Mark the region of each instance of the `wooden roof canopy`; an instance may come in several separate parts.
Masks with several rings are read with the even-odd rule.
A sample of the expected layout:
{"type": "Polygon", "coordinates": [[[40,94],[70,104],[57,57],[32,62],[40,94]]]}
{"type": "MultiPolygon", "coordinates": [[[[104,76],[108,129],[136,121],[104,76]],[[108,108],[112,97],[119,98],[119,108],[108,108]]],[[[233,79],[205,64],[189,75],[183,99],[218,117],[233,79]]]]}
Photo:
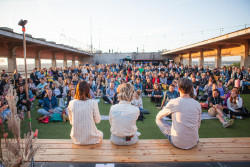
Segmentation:
{"type": "Polygon", "coordinates": [[[250,39],[250,28],[246,28],[244,29],[243,29],[233,32],[220,36],[203,41],[175,49],[162,53],[162,55],[173,55],[186,54],[190,52],[198,52],[202,50],[205,51],[214,50],[214,49],[219,47],[228,48],[238,46],[244,44],[245,41],[250,39]]]}

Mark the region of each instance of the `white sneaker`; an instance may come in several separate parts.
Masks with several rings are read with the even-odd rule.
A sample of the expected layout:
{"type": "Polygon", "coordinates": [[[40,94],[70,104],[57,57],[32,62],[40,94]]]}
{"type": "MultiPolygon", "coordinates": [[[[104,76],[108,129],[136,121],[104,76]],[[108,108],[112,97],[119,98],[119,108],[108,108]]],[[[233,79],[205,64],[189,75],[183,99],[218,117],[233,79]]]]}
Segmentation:
{"type": "Polygon", "coordinates": [[[103,103],[108,104],[108,102],[106,101],[103,103]]]}
{"type": "Polygon", "coordinates": [[[223,122],[223,127],[226,128],[230,126],[235,122],[233,121],[235,120],[231,119],[228,121],[223,122]]]}

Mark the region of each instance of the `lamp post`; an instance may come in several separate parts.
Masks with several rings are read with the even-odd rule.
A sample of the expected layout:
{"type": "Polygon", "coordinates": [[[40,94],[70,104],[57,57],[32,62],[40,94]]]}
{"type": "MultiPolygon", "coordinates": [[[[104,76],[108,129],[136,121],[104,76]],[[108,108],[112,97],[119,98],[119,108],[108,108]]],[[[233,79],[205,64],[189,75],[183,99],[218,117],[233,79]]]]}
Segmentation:
{"type": "MultiPolygon", "coordinates": [[[[18,23],[19,26],[22,26],[23,38],[23,52],[24,56],[25,68],[25,87],[26,93],[27,107],[28,119],[28,123],[30,135],[31,135],[32,130],[31,123],[31,117],[30,113],[31,105],[29,99],[28,86],[27,69],[26,52],[26,47],[25,34],[26,28],[25,30],[25,25],[26,25],[28,21],[27,20],[23,20],[21,19],[18,23]]],[[[32,156],[32,158],[31,167],[35,166],[34,165],[34,161],[32,156]]],[[[31,149],[32,147],[32,142],[31,144],[31,149]]]]}

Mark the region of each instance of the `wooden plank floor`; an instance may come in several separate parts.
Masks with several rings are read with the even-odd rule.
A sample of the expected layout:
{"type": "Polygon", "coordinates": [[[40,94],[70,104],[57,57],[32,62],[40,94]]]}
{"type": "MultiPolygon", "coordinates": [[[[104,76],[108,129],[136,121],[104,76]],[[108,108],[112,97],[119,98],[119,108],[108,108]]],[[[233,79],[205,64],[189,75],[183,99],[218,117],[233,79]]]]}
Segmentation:
{"type": "Polygon", "coordinates": [[[178,149],[171,145],[168,140],[164,139],[158,140],[140,140],[137,144],[130,146],[118,146],[111,144],[109,140],[105,140],[101,143],[96,145],[79,146],[71,143],[71,140],[53,139],[40,139],[37,141],[46,144],[46,150],[38,153],[35,157],[35,161],[40,162],[84,162],[107,163],[132,162],[189,162],[222,161],[250,161],[250,138],[205,138],[201,139],[197,146],[189,150],[184,150],[178,149]]]}

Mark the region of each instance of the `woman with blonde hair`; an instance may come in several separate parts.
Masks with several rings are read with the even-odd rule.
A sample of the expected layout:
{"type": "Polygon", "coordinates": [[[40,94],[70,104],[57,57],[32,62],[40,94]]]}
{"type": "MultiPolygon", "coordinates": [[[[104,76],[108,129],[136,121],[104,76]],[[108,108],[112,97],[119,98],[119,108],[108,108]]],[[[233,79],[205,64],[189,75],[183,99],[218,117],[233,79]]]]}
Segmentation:
{"type": "Polygon", "coordinates": [[[73,143],[79,145],[81,145],[96,144],[101,142],[103,138],[103,132],[99,131],[96,126],[95,123],[100,123],[101,119],[98,106],[97,101],[91,98],[90,91],[90,87],[88,82],[84,81],[80,81],[77,86],[76,91],[76,93],[74,99],[69,102],[68,109],[70,123],[72,127],[70,135],[73,143]]]}
{"type": "Polygon", "coordinates": [[[133,100],[134,86],[130,83],[124,83],[119,86],[118,100],[120,101],[118,104],[111,106],[110,111],[109,120],[111,127],[110,132],[111,130],[111,135],[110,139],[113,144],[120,145],[131,145],[137,143],[138,139],[138,137],[140,134],[137,130],[136,122],[139,116],[140,112],[138,107],[131,105],[131,101],[133,100]]]}
{"type": "Polygon", "coordinates": [[[62,94],[64,98],[66,98],[69,90],[71,89],[69,87],[71,83],[71,79],[70,78],[66,78],[64,81],[63,89],[63,93],[62,94]]]}

